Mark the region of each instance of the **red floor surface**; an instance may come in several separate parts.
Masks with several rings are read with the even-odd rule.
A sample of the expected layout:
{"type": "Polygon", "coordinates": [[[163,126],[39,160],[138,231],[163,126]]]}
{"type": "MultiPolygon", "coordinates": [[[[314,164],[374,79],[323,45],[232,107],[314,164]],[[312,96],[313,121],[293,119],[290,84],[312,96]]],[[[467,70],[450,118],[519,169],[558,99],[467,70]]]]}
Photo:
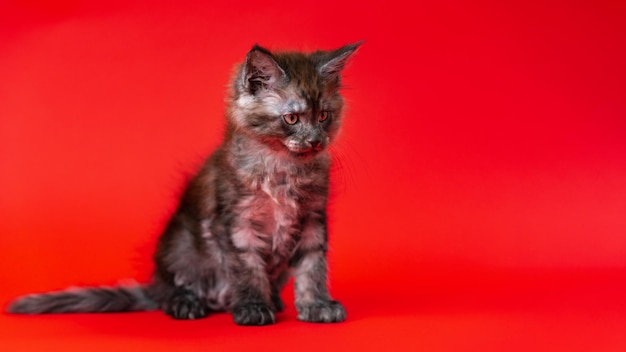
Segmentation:
{"type": "MultiPolygon", "coordinates": [[[[354,287],[336,290],[348,308],[349,318],[345,323],[327,325],[309,324],[296,321],[292,306],[278,316],[278,324],[264,327],[241,327],[234,325],[229,315],[219,314],[195,321],[174,321],[160,312],[115,314],[28,316],[0,316],[2,344],[10,351],[70,351],[151,350],[160,351],[183,350],[287,350],[312,351],[321,349],[333,351],[422,351],[624,351],[626,347],[626,299],[624,295],[626,276],[623,272],[595,272],[535,273],[497,275],[477,272],[467,273],[473,280],[485,280],[479,283],[447,284],[434,287],[432,278],[423,278],[428,284],[415,291],[400,293],[396,291],[373,293],[368,289],[358,290],[354,287]]],[[[460,276],[449,279],[459,281],[460,276]]]]}
{"type": "Polygon", "coordinates": [[[297,323],[292,305],[279,318],[279,325],[257,328],[236,327],[225,313],[191,322],[174,321],[157,312],[126,314],[25,316],[0,315],[0,351],[193,350],[578,351],[626,351],[626,45],[626,3],[622,1],[384,1],[223,1],[132,1],[34,0],[0,2],[0,305],[21,294],[82,285],[112,284],[120,280],[149,278],[153,243],[174,204],[184,178],[221,141],[224,93],[232,70],[255,42],[273,49],[328,49],[359,40],[366,40],[344,75],[347,110],[343,132],[334,151],[337,158],[330,214],[332,292],[348,307],[348,321],[333,326],[297,323]]]}

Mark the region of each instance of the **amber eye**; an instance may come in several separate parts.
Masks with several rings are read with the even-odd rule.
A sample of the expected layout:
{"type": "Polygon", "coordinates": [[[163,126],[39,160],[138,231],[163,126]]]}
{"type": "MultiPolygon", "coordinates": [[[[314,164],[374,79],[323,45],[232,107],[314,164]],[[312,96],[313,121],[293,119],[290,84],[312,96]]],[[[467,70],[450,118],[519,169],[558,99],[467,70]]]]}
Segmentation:
{"type": "Polygon", "coordinates": [[[328,111],[321,111],[319,114],[319,121],[322,122],[327,120],[330,116],[330,112],[328,111]]]}
{"type": "Polygon", "coordinates": [[[296,114],[291,113],[289,114],[284,114],[283,117],[284,120],[287,124],[292,125],[298,122],[298,115],[296,114]]]}

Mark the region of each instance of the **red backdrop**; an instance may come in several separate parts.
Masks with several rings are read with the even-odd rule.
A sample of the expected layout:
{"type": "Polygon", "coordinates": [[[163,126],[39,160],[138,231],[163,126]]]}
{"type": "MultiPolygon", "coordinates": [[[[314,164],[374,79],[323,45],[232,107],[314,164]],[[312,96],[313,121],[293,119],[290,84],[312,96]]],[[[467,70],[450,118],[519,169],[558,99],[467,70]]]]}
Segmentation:
{"type": "MultiPolygon", "coordinates": [[[[252,333],[257,340],[276,334],[315,343],[324,335],[337,347],[418,348],[437,350],[492,346],[524,350],[555,343],[587,351],[626,347],[623,291],[626,286],[626,9],[625,2],[530,1],[517,4],[499,1],[286,2],[281,1],[167,2],[108,1],[100,4],[79,0],[47,1],[35,0],[2,3],[0,12],[0,304],[27,292],[58,289],[75,284],[112,284],[123,278],[148,278],[152,247],[185,178],[220,141],[223,127],[224,94],[233,67],[255,42],[273,49],[329,49],[364,38],[365,42],[344,74],[347,114],[337,149],[340,162],[334,174],[334,194],[330,208],[332,291],[347,304],[352,319],[340,326],[324,327],[296,323],[292,307],[280,326],[252,333]]],[[[48,346],[84,348],[91,340],[126,341],[150,346],[155,328],[186,344],[205,336],[207,345],[214,341],[196,324],[187,335],[171,321],[151,313],[109,317],[1,317],[9,346],[38,348],[31,336],[46,336],[48,346]],[[72,326],[74,319],[91,329],[75,333],[68,345],[54,332],[55,326],[72,326]],[[159,323],[129,338],[118,325],[134,328],[155,320],[159,323]]],[[[241,343],[223,336],[248,333],[234,328],[226,316],[203,321],[220,331],[223,344],[241,343]]]]}

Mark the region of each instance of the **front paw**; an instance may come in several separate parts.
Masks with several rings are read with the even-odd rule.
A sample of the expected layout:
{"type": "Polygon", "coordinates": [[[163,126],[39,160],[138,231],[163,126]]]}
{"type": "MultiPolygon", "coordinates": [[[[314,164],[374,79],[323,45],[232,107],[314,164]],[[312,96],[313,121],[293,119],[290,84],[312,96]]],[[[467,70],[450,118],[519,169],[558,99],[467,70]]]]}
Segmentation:
{"type": "Polygon", "coordinates": [[[299,320],[308,322],[325,323],[331,323],[344,321],[346,318],[346,312],[343,306],[338,301],[326,301],[311,304],[309,305],[303,305],[297,306],[299,320]]]}
{"type": "Polygon", "coordinates": [[[236,324],[249,326],[253,325],[258,326],[272,324],[276,322],[274,313],[268,305],[261,303],[249,303],[239,306],[235,306],[232,311],[233,319],[236,324]]]}

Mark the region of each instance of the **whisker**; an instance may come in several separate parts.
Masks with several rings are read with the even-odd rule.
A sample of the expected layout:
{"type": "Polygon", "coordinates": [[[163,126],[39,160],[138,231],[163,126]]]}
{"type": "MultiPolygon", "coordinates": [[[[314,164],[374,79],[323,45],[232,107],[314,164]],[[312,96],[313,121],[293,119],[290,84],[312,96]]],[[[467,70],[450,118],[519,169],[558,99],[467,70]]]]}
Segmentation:
{"type": "Polygon", "coordinates": [[[362,157],[349,141],[342,140],[342,142],[330,146],[329,150],[332,158],[331,181],[336,192],[345,192],[357,185],[357,175],[361,174],[357,169],[353,161],[356,157],[359,161],[358,165],[363,166],[367,164],[362,160],[362,157]]]}

